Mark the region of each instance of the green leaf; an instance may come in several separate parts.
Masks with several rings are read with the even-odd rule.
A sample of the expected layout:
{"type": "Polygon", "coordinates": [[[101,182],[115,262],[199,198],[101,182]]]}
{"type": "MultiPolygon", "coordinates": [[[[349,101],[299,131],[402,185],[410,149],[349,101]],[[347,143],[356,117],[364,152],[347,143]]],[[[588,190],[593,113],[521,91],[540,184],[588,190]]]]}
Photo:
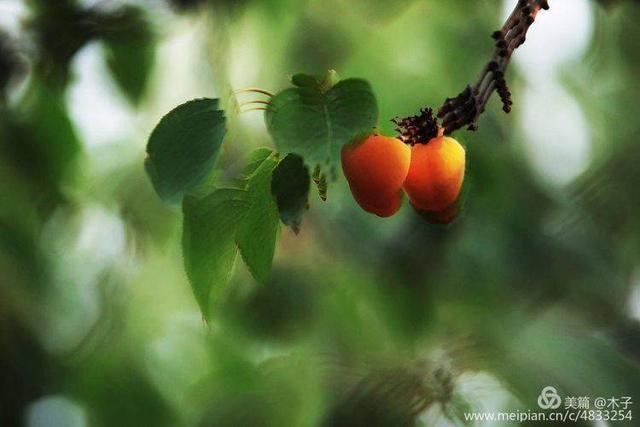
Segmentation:
{"type": "Polygon", "coordinates": [[[311,89],[318,90],[322,93],[324,93],[331,89],[338,82],[338,76],[336,70],[328,70],[322,77],[318,77],[301,73],[294,75],[291,79],[291,83],[295,86],[302,89],[311,89]]]}
{"type": "Polygon", "coordinates": [[[155,61],[155,47],[150,43],[135,43],[109,42],[104,44],[105,54],[108,67],[114,79],[122,91],[127,97],[132,104],[137,105],[144,95],[150,73],[155,61]]]}
{"type": "Polygon", "coordinates": [[[247,164],[243,170],[242,174],[246,177],[248,177],[252,175],[268,157],[270,157],[274,152],[271,148],[265,147],[260,147],[252,152],[248,159],[247,164]]]}
{"type": "Polygon", "coordinates": [[[300,73],[295,75],[291,78],[291,82],[294,86],[301,87],[313,87],[318,85],[318,79],[314,76],[309,75],[300,73]]]}
{"type": "Polygon", "coordinates": [[[193,292],[205,318],[209,319],[212,308],[224,297],[238,251],[256,280],[263,283],[269,280],[279,225],[278,209],[274,198],[271,194],[272,173],[278,163],[278,155],[270,149],[263,148],[253,152],[246,170],[252,168],[256,169],[243,181],[245,188],[233,188],[217,189],[205,196],[198,196],[199,192],[192,192],[183,200],[183,244],[184,264],[193,292]]]}
{"type": "Polygon", "coordinates": [[[308,163],[333,163],[337,161],[342,146],[361,134],[371,132],[378,120],[378,109],[375,97],[368,82],[360,79],[348,79],[339,82],[325,92],[321,87],[313,86],[295,87],[287,89],[274,96],[269,107],[265,113],[267,127],[273,138],[278,150],[283,153],[297,153],[305,158],[308,163]]]}
{"type": "Polygon", "coordinates": [[[225,134],[225,119],[223,111],[218,109],[218,99],[204,99],[190,101],[177,107],[164,117],[151,134],[147,147],[147,158],[145,162],[145,168],[150,177],[156,191],[163,200],[173,202],[180,201],[186,192],[198,186],[208,175],[214,164],[225,134]]]}
{"type": "Polygon", "coordinates": [[[236,232],[250,205],[248,194],[244,189],[218,189],[207,196],[200,198],[188,195],[183,202],[183,250],[184,266],[195,297],[205,319],[209,319],[212,307],[219,303],[224,296],[237,255],[237,249],[235,241],[236,232]]]}
{"type": "Polygon", "coordinates": [[[291,226],[295,233],[298,233],[302,217],[307,207],[311,180],[308,168],[305,166],[303,158],[295,154],[289,154],[278,164],[273,173],[271,184],[271,192],[275,196],[280,218],[284,224],[291,226]]]}
{"type": "Polygon", "coordinates": [[[65,198],[63,188],[74,184],[81,146],[65,102],[64,91],[52,85],[36,72],[31,78],[30,83],[20,104],[15,110],[6,108],[0,113],[7,126],[6,130],[7,134],[0,142],[3,160],[12,161],[20,165],[20,170],[24,175],[25,184],[29,182],[43,192],[43,199],[40,203],[43,207],[49,203],[54,203],[65,198]]]}
{"type": "Polygon", "coordinates": [[[137,105],[143,96],[146,88],[148,79],[155,61],[154,35],[144,10],[134,6],[125,6],[102,17],[101,35],[104,43],[103,47],[108,68],[117,84],[132,104],[137,105]]]}
{"type": "Polygon", "coordinates": [[[236,240],[242,257],[255,279],[261,283],[265,283],[270,277],[272,264],[279,225],[278,207],[271,193],[271,182],[273,170],[278,164],[277,154],[273,154],[266,158],[248,179],[246,189],[250,202],[250,206],[238,230],[236,240]]]}

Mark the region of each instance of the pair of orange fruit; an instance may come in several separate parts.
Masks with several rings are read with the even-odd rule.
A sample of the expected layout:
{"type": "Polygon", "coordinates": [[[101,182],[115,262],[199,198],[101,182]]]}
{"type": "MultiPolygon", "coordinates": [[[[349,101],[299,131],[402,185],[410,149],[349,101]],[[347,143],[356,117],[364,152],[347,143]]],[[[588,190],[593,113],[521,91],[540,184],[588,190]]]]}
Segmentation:
{"type": "Polygon", "coordinates": [[[343,147],[341,157],[343,170],[355,200],[366,211],[382,217],[392,216],[400,209],[403,197],[403,191],[407,193],[411,203],[417,210],[424,214],[437,213],[447,218],[454,209],[463,184],[465,168],[465,150],[455,139],[440,135],[424,143],[419,143],[409,146],[399,139],[380,135],[372,135],[360,140],[347,144],[343,147]]]}

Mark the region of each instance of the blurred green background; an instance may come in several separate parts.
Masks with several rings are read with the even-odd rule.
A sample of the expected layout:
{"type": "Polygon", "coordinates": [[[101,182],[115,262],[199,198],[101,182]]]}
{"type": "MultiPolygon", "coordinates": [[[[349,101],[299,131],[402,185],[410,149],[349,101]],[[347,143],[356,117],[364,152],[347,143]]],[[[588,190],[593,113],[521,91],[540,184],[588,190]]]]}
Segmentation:
{"type": "Polygon", "coordinates": [[[382,130],[392,132],[391,118],[415,113],[422,106],[436,106],[474,80],[493,50],[489,34],[500,26],[516,0],[186,0],[160,1],[0,0],[0,426],[339,426],[463,425],[463,411],[537,410],[536,399],[542,388],[553,384],[563,396],[640,397],[640,165],[638,106],[640,95],[640,5],[632,1],[550,0],[551,10],[540,14],[508,75],[515,102],[513,114],[504,116],[496,99],[481,119],[479,132],[456,135],[467,146],[467,202],[462,217],[449,228],[427,224],[407,206],[392,219],[379,219],[358,209],[340,172],[324,203],[314,193],[299,236],[284,228],[277,246],[272,283],[259,287],[239,262],[232,280],[233,292],[208,326],[203,323],[182,266],[180,208],[160,203],[142,167],[147,136],[164,113],[186,100],[205,96],[221,98],[228,109],[229,131],[220,163],[228,171],[238,171],[252,148],[271,144],[260,112],[236,113],[235,107],[253,96],[230,97],[232,90],[254,85],[275,92],[287,86],[290,75],[336,69],[340,76],[369,79],[380,105],[382,130]]]}

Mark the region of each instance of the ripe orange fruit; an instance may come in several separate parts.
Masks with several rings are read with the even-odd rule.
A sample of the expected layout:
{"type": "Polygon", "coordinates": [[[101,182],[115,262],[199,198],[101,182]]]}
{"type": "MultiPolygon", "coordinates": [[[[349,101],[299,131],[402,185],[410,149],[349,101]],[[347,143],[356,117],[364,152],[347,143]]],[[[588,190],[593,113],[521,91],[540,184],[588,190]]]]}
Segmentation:
{"type": "Polygon", "coordinates": [[[465,150],[454,138],[439,136],[424,144],[415,144],[411,149],[411,164],[403,187],[409,196],[411,203],[420,210],[433,211],[441,211],[447,209],[458,199],[464,178],[465,166],[465,150]]]}
{"type": "Polygon", "coordinates": [[[400,208],[402,201],[402,187],[408,173],[411,161],[411,149],[399,139],[380,135],[372,135],[363,139],[345,145],[342,149],[341,157],[343,170],[353,195],[358,204],[366,211],[382,217],[389,217],[396,213],[400,208]]]}

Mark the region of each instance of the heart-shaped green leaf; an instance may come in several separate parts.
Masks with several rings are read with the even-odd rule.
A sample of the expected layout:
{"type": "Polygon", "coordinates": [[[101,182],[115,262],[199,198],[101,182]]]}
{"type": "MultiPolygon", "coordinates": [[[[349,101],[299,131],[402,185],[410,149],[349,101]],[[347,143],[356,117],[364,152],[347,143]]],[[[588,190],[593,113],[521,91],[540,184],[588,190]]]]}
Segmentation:
{"type": "Polygon", "coordinates": [[[236,240],[242,257],[254,277],[258,282],[265,283],[270,277],[272,264],[279,225],[278,209],[275,199],[271,193],[271,183],[273,170],[278,164],[277,154],[273,153],[264,159],[248,178],[246,189],[250,206],[238,229],[236,240]]]}
{"type": "MultiPolygon", "coordinates": [[[[308,164],[337,162],[342,146],[361,134],[369,132],[376,126],[378,118],[378,109],[375,97],[368,82],[360,79],[348,79],[341,81],[326,91],[319,85],[305,85],[284,90],[273,97],[265,115],[266,124],[278,150],[283,153],[296,153],[304,157],[308,164]]],[[[296,80],[303,79],[297,75],[296,80]]]]}
{"type": "Polygon", "coordinates": [[[218,99],[204,99],[191,100],[179,106],[163,117],[150,136],[147,146],[147,157],[145,161],[145,168],[150,177],[156,191],[163,200],[173,202],[179,202],[186,192],[200,184],[207,176],[214,164],[225,134],[225,119],[223,111],[218,109],[218,99]]]}
{"type": "Polygon", "coordinates": [[[155,61],[155,54],[154,35],[146,15],[143,9],[135,6],[125,6],[106,16],[103,19],[101,30],[105,55],[109,69],[115,81],[132,104],[137,105],[143,96],[146,88],[148,79],[155,61]]]}
{"type": "Polygon", "coordinates": [[[250,205],[247,191],[240,189],[218,189],[204,197],[200,198],[192,196],[185,197],[183,204],[183,238],[182,242],[184,265],[188,277],[195,297],[205,319],[209,319],[212,307],[216,305],[224,296],[238,252],[235,239],[238,228],[247,212],[250,205]]]}

